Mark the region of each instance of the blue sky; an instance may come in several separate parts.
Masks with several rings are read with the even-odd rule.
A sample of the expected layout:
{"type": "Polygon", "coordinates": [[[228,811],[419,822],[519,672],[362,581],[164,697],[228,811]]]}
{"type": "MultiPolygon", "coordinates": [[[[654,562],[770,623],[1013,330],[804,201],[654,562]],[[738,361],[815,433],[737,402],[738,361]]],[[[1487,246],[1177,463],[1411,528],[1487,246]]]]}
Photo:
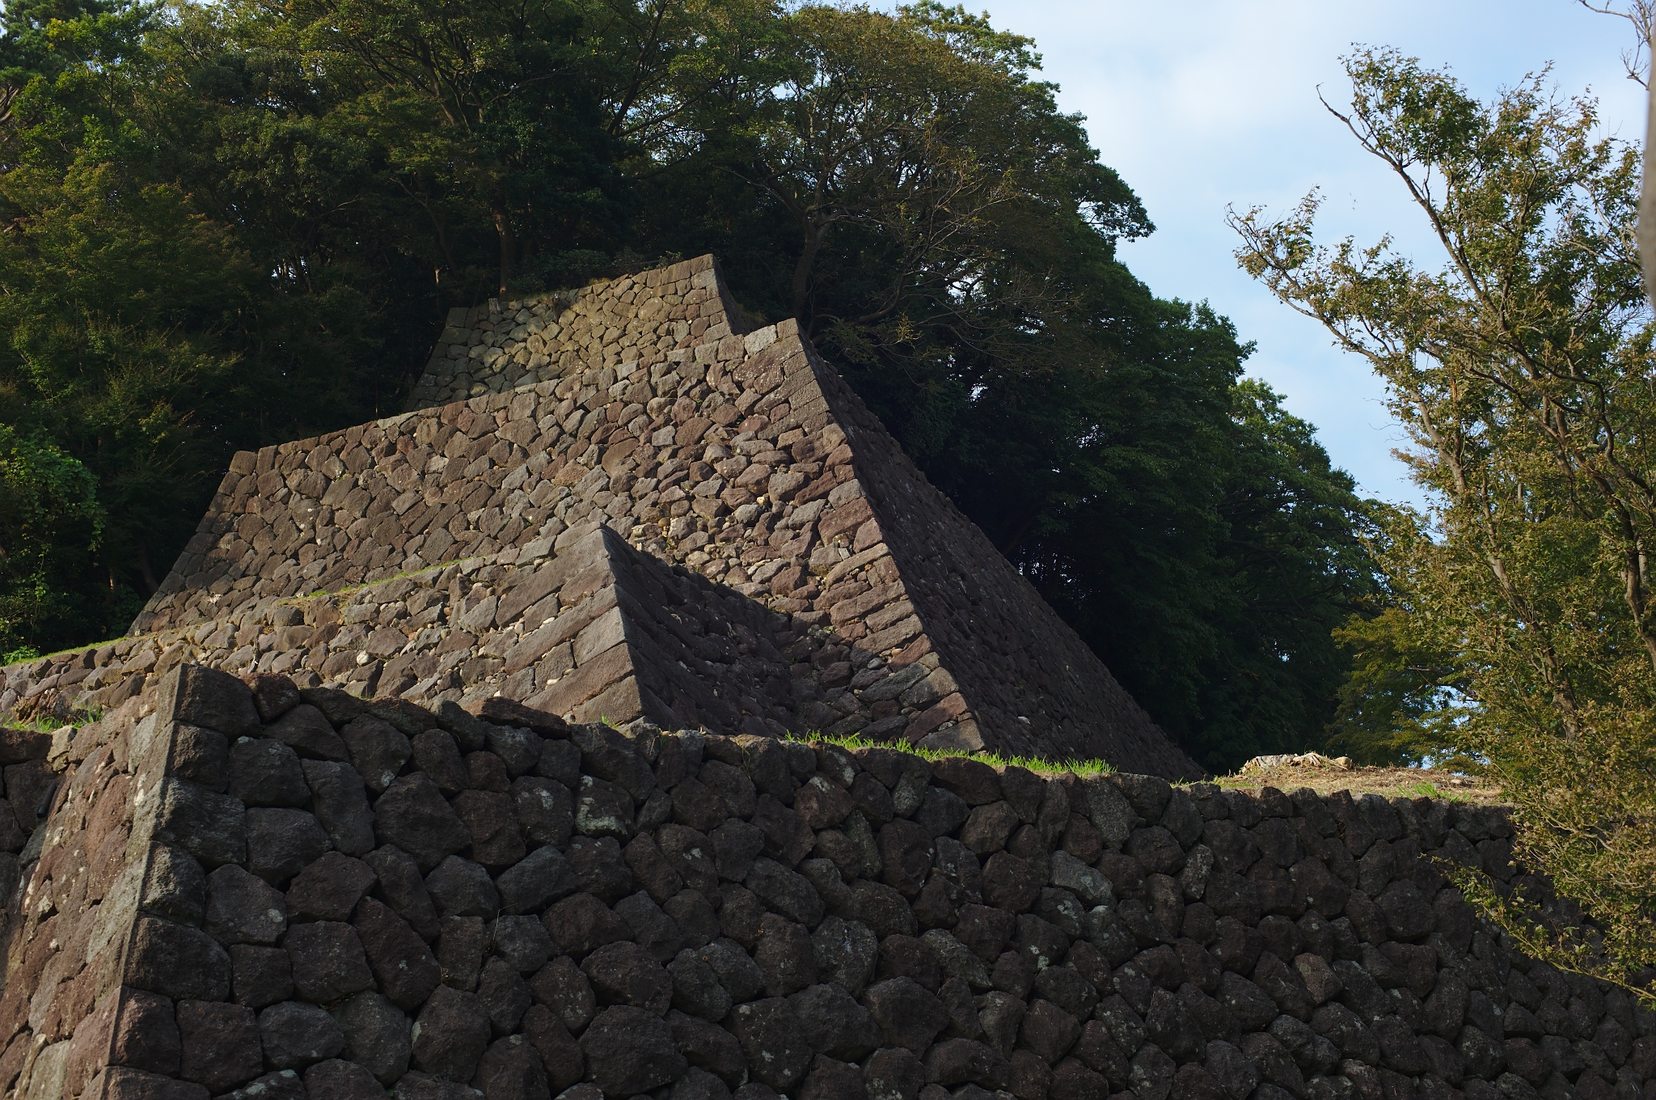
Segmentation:
{"type": "Polygon", "coordinates": [[[1236,268],[1224,212],[1258,204],[1283,212],[1314,186],[1324,192],[1322,223],[1330,239],[1350,234],[1365,242],[1391,231],[1403,249],[1435,264],[1417,214],[1400,198],[1396,186],[1318,103],[1317,87],[1337,106],[1348,89],[1338,59],[1354,43],[1394,46],[1433,67],[1447,66],[1476,94],[1486,98],[1550,62],[1560,92],[1594,91],[1607,132],[1635,141],[1643,134],[1643,90],[1626,77],[1621,55],[1633,39],[1625,21],[1589,12],[1571,0],[1391,0],[1343,3],[1324,0],[1181,0],[1147,4],[1113,0],[968,0],[968,8],[988,11],[996,26],[1034,37],[1064,110],[1086,114],[1092,143],[1144,200],[1158,232],[1123,248],[1123,259],[1159,296],[1209,302],[1258,347],[1248,369],[1286,395],[1289,410],[1313,422],[1335,462],[1356,476],[1363,492],[1389,500],[1420,500],[1391,451],[1405,442],[1383,406],[1384,390],[1361,362],[1332,348],[1323,329],[1279,303],[1236,268]]]}

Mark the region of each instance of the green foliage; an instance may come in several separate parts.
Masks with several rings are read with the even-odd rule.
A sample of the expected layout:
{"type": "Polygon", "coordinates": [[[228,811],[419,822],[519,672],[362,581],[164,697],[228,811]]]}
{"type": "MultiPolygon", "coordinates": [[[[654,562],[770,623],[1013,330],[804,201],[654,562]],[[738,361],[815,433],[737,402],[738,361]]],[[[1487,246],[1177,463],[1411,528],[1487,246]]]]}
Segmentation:
{"type": "Polygon", "coordinates": [[[53,630],[72,620],[75,609],[70,581],[99,541],[103,519],[92,476],[83,465],[47,441],[31,438],[0,422],[0,650],[5,663],[38,655],[37,642],[52,640],[53,630]]]}
{"type": "Polygon", "coordinates": [[[1439,620],[1421,611],[1412,597],[1411,566],[1433,551],[1412,512],[1394,507],[1376,508],[1376,524],[1367,535],[1372,556],[1389,567],[1393,578],[1332,634],[1351,655],[1350,671],[1339,687],[1331,745],[1367,764],[1421,763],[1429,758],[1439,764],[1472,762],[1458,748],[1464,738],[1460,727],[1468,713],[1466,670],[1453,637],[1436,632],[1439,620]]]}
{"type": "Polygon", "coordinates": [[[1396,515],[1384,557],[1396,610],[1347,633],[1363,654],[1358,667],[1431,746],[1453,746],[1487,760],[1519,814],[1519,854],[1600,922],[1603,974],[1626,982],[1656,955],[1656,738],[1656,606],[1651,605],[1650,551],[1656,544],[1656,400],[1653,396],[1652,314],[1641,283],[1632,239],[1638,191],[1638,149],[1596,135],[1592,102],[1558,99],[1534,76],[1485,104],[1470,98],[1453,79],[1388,51],[1364,51],[1346,61],[1354,90],[1349,113],[1335,112],[1361,144],[1396,175],[1426,216],[1443,250],[1443,267],[1429,270],[1378,244],[1314,245],[1315,195],[1279,222],[1254,211],[1236,218],[1242,264],[1293,307],[1325,324],[1341,347],[1365,357],[1389,385],[1392,408],[1414,441],[1410,464],[1434,503],[1423,516],[1396,515]]]}
{"type": "Polygon", "coordinates": [[[719,253],[744,303],[769,316],[796,315],[924,468],[1069,619],[1155,717],[1209,766],[1224,769],[1255,753],[1320,745],[1348,659],[1329,632],[1356,609],[1369,614],[1375,583],[1361,538],[1368,511],[1301,422],[1241,372],[1250,348],[1209,308],[1159,299],[1116,259],[1117,242],[1151,231],[1141,202],[1087,143],[1081,119],[1061,113],[1031,43],[959,8],[926,2],[886,11],[766,0],[492,0],[459,6],[426,0],[249,0],[157,7],[120,0],[41,0],[12,8],[0,42],[0,333],[0,391],[11,426],[85,467],[103,523],[99,541],[54,528],[49,600],[17,637],[42,649],[119,632],[189,535],[232,450],[311,435],[396,410],[448,307],[708,251],[719,253]]]}
{"type": "Polygon", "coordinates": [[[922,747],[905,741],[887,742],[871,740],[857,735],[828,735],[815,731],[803,734],[788,733],[788,739],[807,744],[825,744],[851,751],[874,749],[895,750],[928,761],[958,758],[972,759],[998,769],[1016,767],[1044,775],[1072,774],[1085,778],[1095,778],[1115,773],[1115,769],[1109,762],[1099,759],[1076,760],[1004,755],[960,749],[922,747]]]}
{"type": "Polygon", "coordinates": [[[319,69],[324,75],[333,121],[346,123],[383,158],[384,170],[431,225],[438,267],[468,297],[507,293],[523,267],[559,283],[588,276],[592,257],[581,263],[581,240],[614,220],[615,153],[598,93],[609,74],[582,41],[584,6],[574,0],[532,0],[526,4],[485,0],[459,5],[431,0],[277,0],[258,9],[270,48],[299,69],[319,69]],[[494,237],[493,264],[482,264],[471,242],[484,233],[494,237]]]}

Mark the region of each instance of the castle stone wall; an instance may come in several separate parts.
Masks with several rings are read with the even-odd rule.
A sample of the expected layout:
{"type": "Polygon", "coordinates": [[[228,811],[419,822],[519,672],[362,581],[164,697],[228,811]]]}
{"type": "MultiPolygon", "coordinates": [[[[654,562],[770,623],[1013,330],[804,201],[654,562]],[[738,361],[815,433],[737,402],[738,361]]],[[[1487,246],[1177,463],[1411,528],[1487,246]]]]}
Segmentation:
{"type": "Polygon", "coordinates": [[[792,662],[782,648],[798,641],[784,619],[689,572],[637,552],[604,527],[572,541],[556,555],[464,560],[333,593],[260,601],[233,618],[133,637],[0,669],[0,712],[57,720],[121,706],[185,663],[215,660],[240,675],[289,674],[304,686],[338,685],[361,695],[472,702],[501,695],[580,721],[649,719],[666,724],[702,719],[728,728],[777,735],[800,722],[792,662]]]}
{"type": "MultiPolygon", "coordinates": [[[[450,559],[506,559],[560,552],[605,524],[645,554],[695,572],[759,605],[739,615],[747,645],[778,647],[793,676],[785,692],[748,705],[751,728],[790,727],[1066,757],[1103,757],[1138,770],[1190,776],[1197,772],[976,530],[912,467],[856,398],[810,352],[791,321],[667,354],[649,366],[633,363],[588,370],[237,457],[196,536],[134,625],[135,634],[178,630],[203,621],[245,618],[260,604],[429,569],[450,559]],[[987,682],[970,699],[957,659],[987,682]],[[854,446],[844,425],[858,424],[854,446]]],[[[678,678],[679,707],[645,713],[735,731],[683,708],[701,696],[664,652],[652,675],[678,678]]],[[[325,675],[333,682],[360,681],[337,651],[325,675]]],[[[400,690],[432,689],[424,672],[400,690]]]]}
{"type": "Polygon", "coordinates": [[[410,393],[409,409],[422,409],[603,366],[613,368],[629,362],[647,367],[675,352],[747,331],[725,292],[711,255],[593,285],[578,290],[453,310],[425,371],[410,393]]]}
{"type": "Polygon", "coordinates": [[[1085,759],[1095,754],[1099,726],[1111,729],[1117,758],[1134,760],[1133,769],[1185,779],[1199,774],[1019,572],[1006,561],[979,528],[927,482],[848,385],[805,344],[794,352],[812,369],[837,421],[848,433],[859,481],[865,488],[899,572],[907,581],[914,615],[963,691],[959,703],[973,715],[977,730],[954,737],[955,746],[975,749],[992,745],[1002,754],[1043,756],[1053,759],[1085,759]]]}
{"type": "MultiPolygon", "coordinates": [[[[65,1078],[68,1097],[101,1072],[113,1097],[381,1096],[669,1097],[1148,1098],[1656,1096],[1656,1017],[1618,990],[1527,960],[1478,919],[1431,859],[1473,866],[1512,882],[1510,829],[1502,811],[1444,803],[1176,787],[1146,776],[1048,777],[959,758],[928,762],[889,748],[853,752],[768,738],[573,727],[508,703],[433,712],[265,679],[249,686],[191,668],[168,736],[125,765],[137,773],[164,759],[153,846],[168,872],[146,876],[124,965],[108,1063],[65,1078]]],[[[20,897],[43,888],[39,863],[20,897]]]]}

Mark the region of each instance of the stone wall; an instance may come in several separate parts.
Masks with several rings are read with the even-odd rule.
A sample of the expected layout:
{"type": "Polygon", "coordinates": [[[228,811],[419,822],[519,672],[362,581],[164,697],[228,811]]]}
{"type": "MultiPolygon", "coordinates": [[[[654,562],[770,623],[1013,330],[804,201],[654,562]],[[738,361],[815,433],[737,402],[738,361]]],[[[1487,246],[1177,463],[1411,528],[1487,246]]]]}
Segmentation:
{"type": "MultiPolygon", "coordinates": [[[[135,635],[179,631],[210,621],[246,623],[266,604],[419,573],[458,559],[517,563],[564,551],[604,524],[642,552],[755,602],[737,616],[791,671],[787,682],[758,667],[749,679],[785,690],[748,701],[739,723],[728,727],[729,703],[704,714],[690,704],[712,699],[681,672],[705,655],[677,649],[672,630],[655,636],[672,643],[647,674],[677,682],[656,692],[655,718],[728,732],[782,725],[938,745],[1109,759],[1122,768],[1188,777],[1198,772],[984,538],[913,467],[866,409],[810,350],[791,321],[738,335],[686,329],[696,346],[662,348],[652,357],[557,373],[514,388],[237,456],[198,532],[133,626],[135,635]]],[[[672,285],[687,278],[705,298],[679,298],[675,310],[708,308],[722,296],[711,261],[636,278],[625,293],[605,288],[593,302],[619,302],[658,275],[672,285]]],[[[313,661],[295,660],[333,682],[360,682],[344,654],[335,652],[326,672],[313,661]]],[[[430,702],[449,688],[422,672],[400,689],[430,702]]],[[[232,653],[198,651],[189,657],[244,671],[252,667],[232,653]]],[[[554,701],[515,684],[517,697],[548,706],[554,701]]],[[[664,332],[690,322],[669,314],[664,332]]]]}
{"type": "Polygon", "coordinates": [[[782,650],[797,641],[784,620],[741,596],[632,549],[605,527],[571,541],[556,554],[461,560],[385,580],[308,597],[261,600],[229,618],[134,637],[0,668],[0,713],[65,720],[118,707],[187,662],[213,661],[238,675],[288,674],[303,686],[335,685],[359,694],[469,703],[501,694],[579,722],[649,720],[681,726],[701,719],[732,730],[777,735],[800,723],[792,663],[782,650]]]}
{"type": "Polygon", "coordinates": [[[1104,669],[1094,654],[974,525],[903,458],[897,444],[847,384],[803,342],[792,350],[800,361],[794,370],[811,370],[850,441],[858,475],[913,602],[912,612],[962,689],[961,704],[975,718],[976,730],[962,729],[949,742],[956,748],[978,749],[991,745],[1005,755],[1027,754],[1056,759],[1085,759],[1095,754],[1098,727],[1109,728],[1114,743],[1112,759],[1132,759],[1134,770],[1189,779],[1201,774],[1104,669]]]}
{"type": "MultiPolygon", "coordinates": [[[[27,733],[0,738],[5,755],[6,812],[0,823],[5,910],[3,929],[5,972],[0,991],[0,1086],[5,1096],[31,1100],[147,1094],[120,1091],[122,1070],[111,1070],[111,1050],[146,1049],[167,1036],[149,1029],[151,1005],[125,982],[130,974],[163,968],[178,982],[212,982],[213,945],[182,930],[177,920],[197,918],[191,866],[170,845],[177,835],[204,823],[179,801],[179,782],[223,764],[210,750],[221,735],[195,723],[245,732],[215,705],[247,690],[224,675],[194,669],[192,676],[173,675],[94,723],[58,729],[50,737],[27,733]]],[[[222,856],[246,860],[245,848],[222,856]]]]}
{"type": "Polygon", "coordinates": [[[613,368],[629,361],[647,367],[671,353],[749,330],[723,288],[712,256],[703,256],[666,267],[532,298],[452,310],[428,365],[411,392],[408,408],[418,410],[603,366],[613,368]]]}
{"type": "Polygon", "coordinates": [[[1177,787],[1146,776],[1048,777],[959,758],[927,762],[890,748],[853,752],[780,740],[574,726],[497,699],[476,718],[452,706],[434,713],[266,678],[250,686],[190,669],[168,749],[154,845],[168,872],[148,875],[115,1018],[110,1097],[465,1097],[686,1097],[1149,1098],[1656,1096],[1656,1017],[1618,991],[1522,958],[1475,916],[1427,857],[1479,866],[1510,882],[1510,830],[1501,811],[1436,802],[1177,787]]]}
{"type": "MultiPolygon", "coordinates": [[[[0,944],[5,947],[6,971],[0,978],[0,1078],[12,1080],[40,1065],[42,1080],[53,1080],[66,1072],[77,1019],[70,1019],[53,1007],[51,995],[66,978],[75,979],[69,999],[85,1006],[101,976],[95,963],[88,978],[67,972],[53,938],[61,932],[60,901],[74,902],[90,893],[95,901],[109,878],[108,819],[124,815],[121,807],[107,808],[92,828],[78,827],[49,845],[41,825],[58,792],[58,777],[46,763],[52,736],[28,730],[0,729],[0,898],[0,944]],[[47,874],[62,885],[19,896],[19,887],[41,863],[44,849],[47,874]],[[90,868],[90,875],[77,880],[72,872],[75,867],[90,868]],[[88,878],[102,881],[88,892],[88,878]],[[35,993],[46,989],[48,996],[37,1001],[35,993]]],[[[105,767],[95,778],[89,774],[61,801],[69,817],[84,813],[92,797],[121,793],[118,783],[111,787],[115,769],[105,767]]]]}

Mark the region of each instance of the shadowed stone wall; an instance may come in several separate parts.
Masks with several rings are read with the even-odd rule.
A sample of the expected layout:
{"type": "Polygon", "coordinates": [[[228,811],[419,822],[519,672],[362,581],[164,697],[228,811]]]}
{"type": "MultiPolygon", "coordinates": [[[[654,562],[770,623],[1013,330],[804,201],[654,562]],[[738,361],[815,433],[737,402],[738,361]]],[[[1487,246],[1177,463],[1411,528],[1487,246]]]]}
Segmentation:
{"type": "MultiPolygon", "coordinates": [[[[1656,1019],[1618,991],[1525,959],[1478,919],[1425,856],[1478,866],[1510,883],[1510,831],[1502,811],[1430,802],[1175,787],[1152,777],[1051,778],[956,758],[929,763],[889,748],[851,752],[778,740],[577,726],[496,699],[475,717],[451,705],[435,712],[262,678],[251,686],[193,667],[171,680],[146,732],[106,725],[83,731],[58,812],[74,813],[101,785],[129,783],[160,797],[134,800],[110,788],[101,804],[147,806],[124,844],[94,827],[84,880],[133,900],[88,910],[45,855],[27,872],[12,911],[47,889],[63,899],[51,931],[58,988],[0,1059],[8,1096],[216,1097],[683,1097],[1153,1098],[1652,1096],[1656,1019]],[[118,965],[75,969],[89,942],[127,942],[118,965]]],[[[19,981],[14,961],[0,1009],[13,1021],[19,981]]]]}

